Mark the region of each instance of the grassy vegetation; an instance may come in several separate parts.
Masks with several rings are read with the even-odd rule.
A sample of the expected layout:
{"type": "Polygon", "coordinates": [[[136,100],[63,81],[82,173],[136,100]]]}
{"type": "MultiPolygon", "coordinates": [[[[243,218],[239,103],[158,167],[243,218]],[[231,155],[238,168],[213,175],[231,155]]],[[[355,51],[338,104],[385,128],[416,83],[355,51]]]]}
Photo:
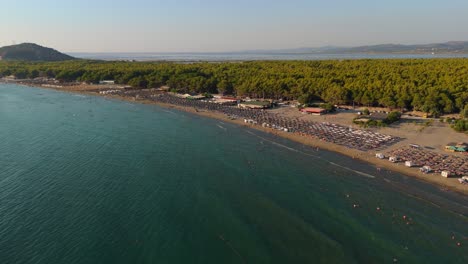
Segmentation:
{"type": "Polygon", "coordinates": [[[460,120],[455,120],[454,125],[453,123],[452,128],[459,132],[468,132],[468,120],[464,119],[458,119],[460,120]]]}

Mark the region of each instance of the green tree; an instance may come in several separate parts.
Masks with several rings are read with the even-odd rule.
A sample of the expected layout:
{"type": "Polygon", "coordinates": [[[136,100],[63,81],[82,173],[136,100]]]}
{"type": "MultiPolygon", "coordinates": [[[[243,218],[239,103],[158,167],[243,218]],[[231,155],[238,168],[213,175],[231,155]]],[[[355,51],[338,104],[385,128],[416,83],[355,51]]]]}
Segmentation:
{"type": "Polygon", "coordinates": [[[137,88],[147,88],[149,83],[144,77],[140,76],[141,77],[136,77],[131,79],[128,83],[130,85],[137,88]]]}
{"type": "Polygon", "coordinates": [[[468,119],[468,104],[466,104],[461,112],[461,117],[463,118],[468,119]]]}
{"type": "Polygon", "coordinates": [[[387,117],[384,121],[384,123],[389,124],[396,122],[396,121],[400,120],[401,117],[401,113],[396,111],[393,111],[389,113],[387,117]]]}

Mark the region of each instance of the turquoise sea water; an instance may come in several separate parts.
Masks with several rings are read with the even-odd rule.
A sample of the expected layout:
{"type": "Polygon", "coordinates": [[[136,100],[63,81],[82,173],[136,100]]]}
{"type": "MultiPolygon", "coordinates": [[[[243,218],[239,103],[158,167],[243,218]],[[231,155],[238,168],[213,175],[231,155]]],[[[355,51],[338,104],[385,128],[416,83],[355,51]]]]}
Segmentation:
{"type": "Polygon", "coordinates": [[[299,263],[448,263],[468,263],[468,198],[415,180],[396,173],[378,172],[376,168],[330,152],[314,150],[270,135],[225,123],[155,106],[142,105],[96,97],[71,94],[42,89],[0,84],[0,263],[299,263]]]}

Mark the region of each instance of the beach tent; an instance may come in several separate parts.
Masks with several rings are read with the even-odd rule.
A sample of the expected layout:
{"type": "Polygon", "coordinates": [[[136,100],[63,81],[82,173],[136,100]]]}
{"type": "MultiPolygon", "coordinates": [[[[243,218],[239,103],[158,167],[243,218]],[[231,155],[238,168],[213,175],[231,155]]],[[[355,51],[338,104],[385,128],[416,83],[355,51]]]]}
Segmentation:
{"type": "Polygon", "coordinates": [[[424,173],[430,173],[432,171],[431,167],[427,166],[422,166],[424,167],[420,168],[420,171],[424,173]]]}
{"type": "Polygon", "coordinates": [[[441,174],[441,176],[446,178],[450,177],[450,172],[448,171],[442,171],[441,174]]]}

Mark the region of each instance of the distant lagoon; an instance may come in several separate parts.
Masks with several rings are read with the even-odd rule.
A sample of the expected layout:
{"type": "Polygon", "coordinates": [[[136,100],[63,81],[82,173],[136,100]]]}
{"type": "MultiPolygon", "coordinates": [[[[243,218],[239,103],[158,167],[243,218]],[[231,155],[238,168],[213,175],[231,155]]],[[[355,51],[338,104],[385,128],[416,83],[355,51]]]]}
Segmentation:
{"type": "Polygon", "coordinates": [[[166,61],[183,62],[206,61],[214,62],[229,61],[251,61],[274,60],[302,60],[306,61],[319,60],[363,59],[411,59],[452,58],[468,58],[468,54],[366,54],[362,53],[358,54],[322,54],[300,53],[254,53],[248,52],[244,53],[240,52],[238,53],[69,53],[69,55],[80,58],[87,59],[112,60],[125,60],[148,61],[166,61]]]}

